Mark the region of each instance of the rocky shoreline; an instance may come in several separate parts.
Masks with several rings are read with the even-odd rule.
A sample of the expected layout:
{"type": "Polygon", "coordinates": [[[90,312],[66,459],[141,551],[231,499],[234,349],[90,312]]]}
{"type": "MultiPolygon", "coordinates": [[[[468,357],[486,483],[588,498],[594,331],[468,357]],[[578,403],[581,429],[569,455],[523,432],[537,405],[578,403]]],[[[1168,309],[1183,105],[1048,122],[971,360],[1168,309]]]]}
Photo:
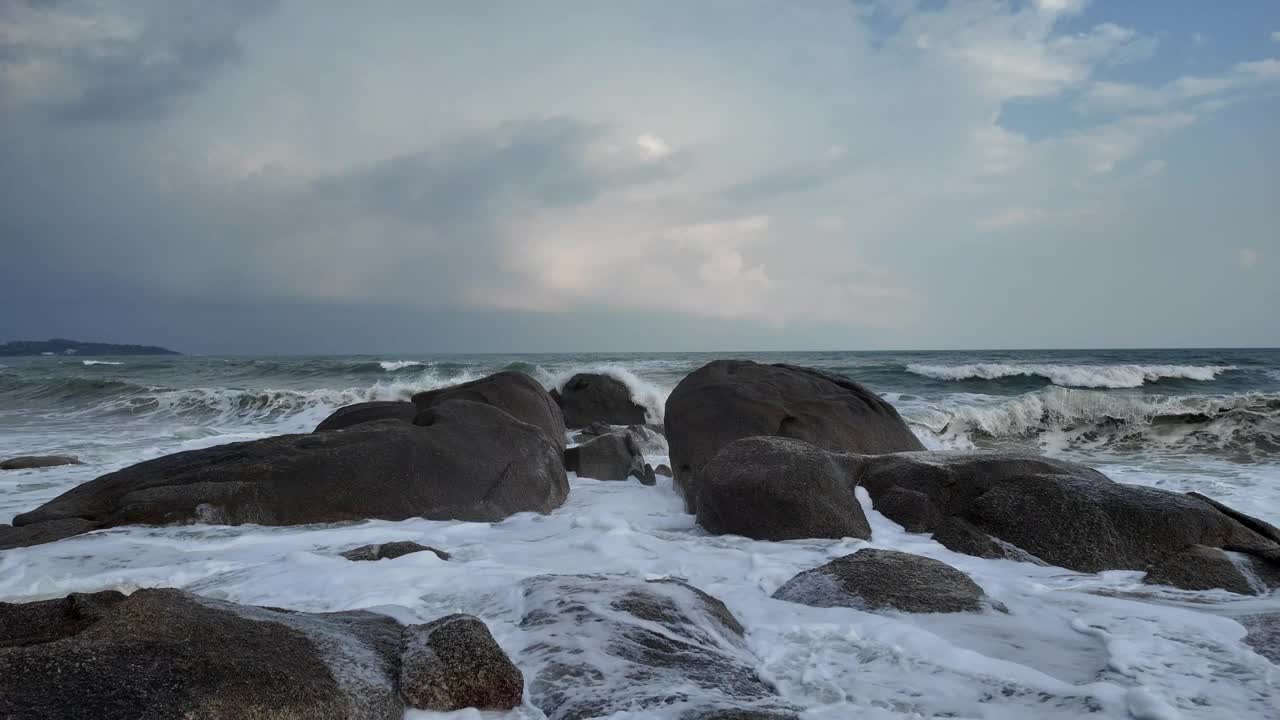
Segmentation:
{"type": "MultiPolygon", "coordinates": [[[[341,409],[310,432],[162,456],[89,481],[0,527],[0,549],[23,547],[123,525],[224,524],[292,525],[417,517],[491,523],[521,512],[553,513],[569,496],[568,471],[596,479],[652,484],[657,471],[643,462],[645,443],[668,445],[676,487],[704,531],[767,540],[874,537],[856,493],[866,491],[877,511],[912,532],[929,534],[953,552],[1045,564],[1091,573],[1107,570],[1145,571],[1148,583],[1255,594],[1280,586],[1280,530],[1207,498],[1121,484],[1081,465],[1028,455],[926,452],[890,404],[859,384],[803,367],[718,360],[691,374],[669,396],[661,434],[620,386],[584,373],[553,395],[527,376],[512,371],[414,396],[411,402],[365,403],[341,409]]],[[[784,718],[798,715],[757,672],[740,624],[721,601],[688,584],[611,575],[545,575],[528,578],[518,590],[532,600],[519,625],[541,639],[528,647],[500,648],[478,618],[445,617],[428,624],[403,624],[372,612],[313,614],[237,605],[174,590],[72,595],[60,600],[0,605],[0,717],[250,717],[269,708],[275,717],[399,717],[404,709],[510,708],[527,701],[551,718],[586,718],[672,704],[676,678],[716,695],[681,718],[784,718]],[[547,638],[596,634],[610,666],[630,679],[631,694],[593,692],[599,667],[547,638]],[[292,647],[293,662],[257,672],[268,651],[255,637],[292,647]],[[52,673],[63,680],[57,692],[46,686],[52,673]],[[108,701],[97,700],[106,686],[117,688],[108,701]]],[[[864,550],[793,577],[774,597],[819,607],[856,607],[878,612],[1001,612],[1001,603],[957,569],[915,555],[864,550]]],[[[389,557],[384,546],[355,553],[361,560],[389,557]]]]}

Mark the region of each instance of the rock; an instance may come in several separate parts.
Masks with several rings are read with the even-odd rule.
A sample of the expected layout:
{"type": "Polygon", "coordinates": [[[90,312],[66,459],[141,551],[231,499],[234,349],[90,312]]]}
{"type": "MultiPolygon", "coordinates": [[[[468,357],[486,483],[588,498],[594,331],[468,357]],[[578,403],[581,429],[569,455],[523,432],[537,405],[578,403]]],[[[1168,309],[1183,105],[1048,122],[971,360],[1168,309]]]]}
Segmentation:
{"type": "Polygon", "coordinates": [[[483,710],[508,710],[521,705],[524,685],[523,676],[495,641],[484,622],[472,616],[457,614],[441,618],[431,623],[405,628],[399,686],[403,696],[413,707],[441,712],[449,712],[467,708],[483,710]]]}
{"type": "Polygon", "coordinates": [[[644,472],[643,476],[640,480],[642,485],[651,486],[656,485],[656,472],[651,464],[646,463],[644,467],[644,472]]]}
{"type": "Polygon", "coordinates": [[[563,412],[566,425],[570,428],[581,428],[599,422],[615,425],[643,424],[646,420],[645,408],[634,401],[630,390],[624,382],[611,376],[593,373],[579,373],[571,377],[553,396],[563,412]]]}
{"type": "Polygon", "coordinates": [[[0,550],[22,547],[47,543],[93,531],[99,527],[94,522],[80,518],[66,518],[19,527],[9,525],[0,525],[0,550]]]}
{"type": "Polygon", "coordinates": [[[659,464],[655,469],[656,475],[667,477],[672,477],[672,470],[668,465],[664,464],[659,464]]]}
{"type": "Polygon", "coordinates": [[[569,493],[561,451],[549,443],[543,430],[519,421],[494,406],[454,399],[420,412],[413,426],[393,419],[364,423],[339,432],[282,436],[179,453],[139,463],[78,486],[33,511],[15,517],[14,525],[20,529],[58,521],[87,521],[80,531],[130,524],[174,524],[195,523],[290,525],[372,519],[399,520],[415,517],[495,522],[518,512],[547,513],[561,505],[569,493]]]}
{"type": "Polygon", "coordinates": [[[612,434],[620,434],[629,435],[642,453],[666,454],[668,450],[666,439],[662,434],[648,425],[613,426],[602,423],[594,423],[573,436],[573,441],[580,444],[587,442],[596,437],[612,434]]]}
{"type": "Polygon", "coordinates": [[[748,361],[720,360],[707,364],[682,380],[668,398],[665,411],[665,426],[676,487],[684,496],[687,511],[696,513],[700,470],[727,444],[747,436],[775,436],[804,440],[824,450],[873,454],[924,449],[892,406],[866,388],[854,382],[816,370],[787,365],[764,365],[748,361]]]}
{"type": "Polygon", "coordinates": [[[317,426],[313,432],[323,432],[340,430],[363,423],[394,418],[410,424],[419,411],[413,403],[405,401],[375,401],[354,404],[339,408],[317,426]]]}
{"type": "Polygon", "coordinates": [[[1156,580],[1191,589],[1229,586],[1241,589],[1239,579],[1210,548],[1227,549],[1248,555],[1260,578],[1277,578],[1273,583],[1280,587],[1280,545],[1276,528],[1214,502],[1154,488],[1116,483],[1095,470],[1069,462],[1019,454],[923,452],[873,456],[846,455],[841,462],[870,494],[877,510],[912,532],[933,532],[935,539],[955,551],[987,557],[1036,558],[1050,564],[1084,572],[1119,569],[1152,571],[1156,580]]]}
{"type": "Polygon", "coordinates": [[[823,566],[797,574],[773,594],[773,598],[817,607],[848,607],[866,610],[890,609],[915,613],[976,612],[993,605],[981,588],[962,572],[937,560],[901,552],[868,548],[832,561],[823,566]]]}
{"type": "Polygon", "coordinates": [[[401,628],[393,619],[367,612],[313,614],[237,605],[167,589],[143,590],[127,597],[114,591],[18,605],[0,604],[0,717],[32,720],[183,720],[187,718],[270,718],[274,720],[311,720],[317,718],[359,718],[363,720],[400,720],[405,709],[397,689],[401,628]]]}
{"type": "Polygon", "coordinates": [[[583,444],[569,448],[564,453],[566,470],[576,472],[581,477],[603,480],[625,480],[632,475],[641,480],[645,478],[643,457],[631,436],[619,433],[597,436],[583,444]]]}
{"type": "Polygon", "coordinates": [[[520,626],[531,638],[516,659],[529,678],[529,699],[551,720],[587,720],[626,711],[636,718],[655,714],[683,718],[795,718],[793,711],[753,669],[761,662],[751,654],[742,638],[743,629],[721,601],[680,581],[667,580],[646,582],[626,576],[540,576],[521,581],[526,610],[520,626]]]}
{"type": "Polygon", "coordinates": [[[410,541],[399,541],[387,543],[366,545],[344,552],[340,556],[352,561],[373,561],[397,558],[406,555],[421,552],[429,552],[433,553],[442,560],[448,561],[452,555],[444,551],[410,541]]]}
{"type": "Polygon", "coordinates": [[[69,456],[20,456],[0,461],[0,470],[11,470],[32,469],[71,465],[79,465],[83,464],[79,459],[69,456]]]}
{"type": "Polygon", "coordinates": [[[775,437],[751,437],[727,444],[701,471],[697,522],[710,533],[741,535],[755,539],[774,541],[809,538],[871,538],[871,529],[854,493],[855,482],[851,482],[840,463],[841,455],[827,452],[803,441],[775,437]]]}
{"type": "Polygon", "coordinates": [[[1241,594],[1254,594],[1255,590],[1249,578],[1227,553],[1217,548],[1196,545],[1172,555],[1162,562],[1150,568],[1142,582],[1149,584],[1170,586],[1188,590],[1206,590],[1218,588],[1241,594]]]}
{"type": "MultiPolygon", "coordinates": [[[[566,443],[566,432],[563,414],[549,393],[534,379],[523,373],[512,371],[504,371],[470,382],[415,394],[411,400],[420,410],[425,411],[450,400],[460,399],[486,404],[501,409],[518,420],[540,428],[556,448],[562,451],[566,443]]],[[[424,423],[421,416],[415,422],[420,425],[424,423]]]]}

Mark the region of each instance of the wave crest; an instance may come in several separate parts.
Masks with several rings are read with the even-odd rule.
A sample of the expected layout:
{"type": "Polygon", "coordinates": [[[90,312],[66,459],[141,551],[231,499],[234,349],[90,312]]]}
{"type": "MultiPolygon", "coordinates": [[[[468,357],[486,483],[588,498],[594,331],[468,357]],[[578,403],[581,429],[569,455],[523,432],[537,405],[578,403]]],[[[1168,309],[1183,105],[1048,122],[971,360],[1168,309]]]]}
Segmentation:
{"type": "Polygon", "coordinates": [[[1252,393],[1224,396],[1116,395],[1098,391],[1050,387],[999,403],[933,407],[909,419],[927,438],[943,446],[971,446],[983,440],[1037,439],[1046,444],[1134,449],[1156,445],[1218,449],[1257,449],[1269,452],[1280,452],[1280,396],[1252,393]]]}
{"type": "Polygon", "coordinates": [[[1115,389],[1134,388],[1166,379],[1182,379],[1206,382],[1214,381],[1220,374],[1239,369],[1235,366],[1138,365],[1003,364],[998,363],[980,363],[964,365],[909,364],[905,367],[908,372],[933,379],[953,381],[970,380],[994,380],[1021,376],[1042,378],[1053,384],[1066,387],[1115,389]]]}

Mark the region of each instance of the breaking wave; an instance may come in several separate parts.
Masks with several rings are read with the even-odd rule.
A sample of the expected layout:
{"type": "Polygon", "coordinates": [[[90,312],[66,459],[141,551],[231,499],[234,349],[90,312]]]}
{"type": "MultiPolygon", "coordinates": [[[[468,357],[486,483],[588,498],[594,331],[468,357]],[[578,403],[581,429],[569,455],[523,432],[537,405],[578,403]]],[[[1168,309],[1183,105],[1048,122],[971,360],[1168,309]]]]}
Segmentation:
{"type": "Polygon", "coordinates": [[[1215,380],[1220,374],[1238,369],[1234,366],[1138,365],[1002,364],[997,362],[960,365],[909,364],[905,367],[908,372],[933,379],[953,381],[968,380],[996,380],[1004,378],[1023,377],[1041,378],[1053,384],[1066,387],[1119,389],[1134,388],[1168,379],[1178,379],[1208,382],[1215,380]]]}
{"type": "Polygon", "coordinates": [[[666,398],[670,392],[638,376],[626,368],[619,365],[604,364],[598,365],[578,366],[553,374],[538,366],[533,374],[548,388],[562,391],[565,385],[574,375],[582,373],[594,373],[612,377],[624,383],[628,388],[634,401],[645,408],[646,421],[652,423],[663,423],[666,398]]]}
{"type": "Polygon", "coordinates": [[[121,362],[93,360],[83,360],[82,363],[85,366],[105,365],[110,366],[119,366],[125,364],[121,362]]]}
{"type": "Polygon", "coordinates": [[[1035,439],[1046,445],[1132,450],[1161,446],[1206,450],[1259,450],[1270,453],[1280,452],[1280,395],[1253,393],[1218,396],[1120,395],[1052,386],[1005,401],[931,407],[908,414],[908,419],[927,437],[945,446],[981,445],[988,441],[1035,439]]]}

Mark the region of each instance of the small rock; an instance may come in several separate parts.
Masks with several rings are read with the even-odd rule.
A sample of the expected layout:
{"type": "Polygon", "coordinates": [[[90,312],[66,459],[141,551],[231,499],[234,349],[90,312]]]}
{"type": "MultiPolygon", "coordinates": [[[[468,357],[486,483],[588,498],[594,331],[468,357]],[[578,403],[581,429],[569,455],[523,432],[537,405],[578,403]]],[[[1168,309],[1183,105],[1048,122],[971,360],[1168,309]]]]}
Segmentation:
{"type": "Polygon", "coordinates": [[[672,471],[670,467],[665,464],[659,464],[655,469],[656,475],[667,477],[672,477],[672,471]]]}
{"type": "Polygon", "coordinates": [[[521,705],[524,685],[523,675],[493,638],[484,622],[474,616],[454,614],[425,625],[410,626],[404,629],[400,681],[402,695],[409,704],[419,709],[447,712],[468,708],[483,710],[508,710],[521,705]]]}
{"type": "Polygon", "coordinates": [[[413,553],[428,551],[433,553],[443,560],[449,560],[451,556],[446,552],[410,541],[399,541],[387,543],[366,545],[344,552],[340,556],[352,561],[373,561],[396,558],[413,553]]]}
{"type": "Polygon", "coordinates": [[[632,436],[622,433],[614,433],[600,436],[580,445],[567,449],[564,455],[566,470],[577,472],[580,477],[602,480],[625,480],[629,477],[634,476],[643,481],[645,477],[643,457],[632,436]]]}
{"type": "Polygon", "coordinates": [[[1004,607],[989,600],[982,589],[964,573],[942,562],[924,557],[891,550],[865,549],[796,575],[773,594],[776,599],[818,607],[848,607],[865,610],[891,609],[917,613],[934,613],[980,611],[987,606],[1004,607]]]}
{"type": "Polygon", "coordinates": [[[327,432],[340,430],[364,423],[388,419],[396,419],[411,424],[420,410],[410,401],[372,401],[345,406],[336,410],[316,427],[314,432],[327,432]]]}
{"type": "Polygon", "coordinates": [[[570,428],[586,427],[598,422],[621,425],[642,424],[646,421],[645,408],[633,400],[630,388],[620,380],[611,376],[594,373],[579,373],[570,378],[560,390],[553,392],[552,396],[563,411],[565,424],[570,428]]]}
{"type": "Polygon", "coordinates": [[[78,458],[67,456],[20,456],[0,461],[0,470],[15,470],[43,468],[70,465],[79,465],[83,464],[78,458]]]}

